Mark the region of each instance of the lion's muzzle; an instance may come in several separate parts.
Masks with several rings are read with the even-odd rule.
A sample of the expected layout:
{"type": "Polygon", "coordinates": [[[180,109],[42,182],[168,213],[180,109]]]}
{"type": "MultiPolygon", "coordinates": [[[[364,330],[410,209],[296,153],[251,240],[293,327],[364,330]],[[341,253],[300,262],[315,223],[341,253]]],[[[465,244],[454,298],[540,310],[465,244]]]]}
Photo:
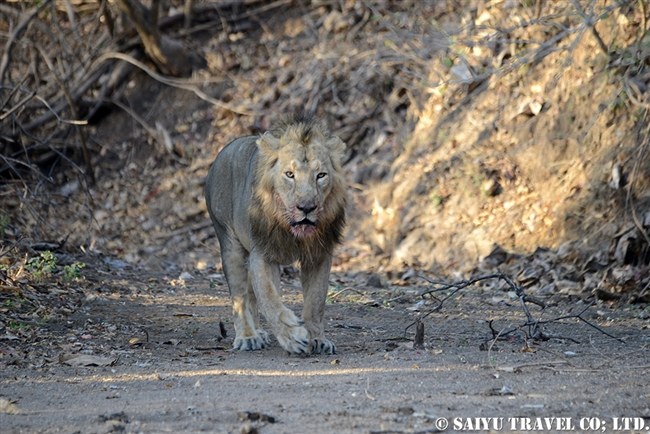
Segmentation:
{"type": "Polygon", "coordinates": [[[314,200],[306,200],[304,201],[300,201],[296,204],[295,209],[290,222],[291,232],[298,237],[311,235],[316,232],[316,228],[318,219],[317,214],[317,210],[318,206],[314,200]]]}
{"type": "Polygon", "coordinates": [[[306,226],[311,226],[316,227],[316,222],[313,221],[307,218],[305,218],[299,221],[293,221],[289,224],[293,227],[305,225],[306,226]]]}
{"type": "Polygon", "coordinates": [[[298,238],[311,236],[316,233],[317,221],[312,220],[307,217],[305,217],[300,220],[291,220],[290,223],[291,229],[291,233],[298,238]]]}

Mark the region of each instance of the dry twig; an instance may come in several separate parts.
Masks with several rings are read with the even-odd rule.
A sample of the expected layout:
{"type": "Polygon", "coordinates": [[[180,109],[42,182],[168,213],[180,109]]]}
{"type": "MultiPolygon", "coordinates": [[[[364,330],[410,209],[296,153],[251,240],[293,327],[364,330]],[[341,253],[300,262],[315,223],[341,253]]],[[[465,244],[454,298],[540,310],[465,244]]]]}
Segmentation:
{"type": "MultiPolygon", "coordinates": [[[[419,277],[435,286],[421,292],[420,296],[426,299],[428,297],[436,301],[437,305],[419,319],[424,319],[433,313],[441,310],[444,302],[463,289],[478,282],[490,279],[497,279],[505,281],[517,296],[521,306],[526,316],[527,321],[509,330],[497,332],[492,326],[492,322],[488,323],[493,335],[491,340],[495,340],[500,337],[506,337],[513,333],[527,328],[526,336],[532,339],[546,340],[553,339],[569,339],[575,341],[574,339],[547,332],[541,326],[567,319],[577,319],[609,337],[624,343],[623,340],[612,335],[584,318],[584,314],[594,303],[588,305],[578,313],[556,317],[548,320],[535,319],[528,308],[527,303],[532,303],[541,307],[543,313],[546,307],[544,302],[528,295],[524,292],[523,288],[515,284],[509,276],[500,271],[489,275],[480,276],[470,280],[464,280],[454,283],[449,283],[432,280],[418,273],[419,277]],[[444,298],[440,299],[432,294],[450,290],[444,298]]],[[[417,321],[410,324],[405,328],[404,337],[409,328],[417,324],[417,321]]]]}

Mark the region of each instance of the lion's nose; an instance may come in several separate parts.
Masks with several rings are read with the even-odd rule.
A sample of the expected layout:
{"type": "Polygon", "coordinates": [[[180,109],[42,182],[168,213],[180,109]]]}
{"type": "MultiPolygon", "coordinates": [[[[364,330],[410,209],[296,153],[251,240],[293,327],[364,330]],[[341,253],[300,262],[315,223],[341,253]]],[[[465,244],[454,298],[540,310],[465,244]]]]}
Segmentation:
{"type": "Polygon", "coordinates": [[[297,204],[297,209],[301,211],[306,215],[310,213],[316,209],[318,207],[312,202],[306,202],[308,203],[297,204]]]}

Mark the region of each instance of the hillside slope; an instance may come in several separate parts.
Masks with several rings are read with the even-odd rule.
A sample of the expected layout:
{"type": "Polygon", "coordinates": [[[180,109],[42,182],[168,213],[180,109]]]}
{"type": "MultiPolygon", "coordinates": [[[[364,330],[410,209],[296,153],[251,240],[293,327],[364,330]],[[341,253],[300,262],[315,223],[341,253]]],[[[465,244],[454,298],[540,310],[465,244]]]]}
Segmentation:
{"type": "Polygon", "coordinates": [[[536,2],[533,8],[519,2],[469,2],[459,9],[455,2],[333,2],[313,0],[310,5],[275,2],[240,15],[254,18],[219,32],[199,31],[185,40],[207,60],[207,68],[196,72],[191,83],[223,102],[213,106],[185,90],[169,87],[136,70],[120,95],[137,119],[118,109],[88,130],[98,184],[85,189],[74,170],[54,173],[55,187],[32,199],[15,184],[7,184],[3,208],[15,218],[12,223],[37,239],[67,239],[68,246],[79,246],[121,258],[130,264],[157,267],[170,263],[193,266],[215,263],[216,243],[202,196],[203,179],[221,147],[238,136],[265,131],[276,118],[296,108],[315,110],[350,147],[345,169],[352,184],[349,235],[337,265],[349,269],[399,270],[411,265],[437,272],[471,269],[498,245],[510,253],[527,254],[539,247],[560,250],[565,260],[621,266],[647,266],[649,213],[648,106],[650,43],[641,2],[536,2]]]}

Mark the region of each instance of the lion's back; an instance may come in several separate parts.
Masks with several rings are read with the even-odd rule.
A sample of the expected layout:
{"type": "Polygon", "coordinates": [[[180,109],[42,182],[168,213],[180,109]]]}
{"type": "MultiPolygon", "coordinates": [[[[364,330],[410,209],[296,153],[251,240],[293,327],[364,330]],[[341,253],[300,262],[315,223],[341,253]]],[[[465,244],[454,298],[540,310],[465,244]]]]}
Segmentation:
{"type": "Polygon", "coordinates": [[[206,178],[205,190],[206,204],[210,215],[220,240],[228,231],[233,231],[242,238],[246,238],[249,231],[247,224],[247,211],[252,189],[252,182],[255,175],[255,161],[257,153],[256,141],[260,136],[247,136],[236,139],[224,147],[215,160],[206,178]]]}

